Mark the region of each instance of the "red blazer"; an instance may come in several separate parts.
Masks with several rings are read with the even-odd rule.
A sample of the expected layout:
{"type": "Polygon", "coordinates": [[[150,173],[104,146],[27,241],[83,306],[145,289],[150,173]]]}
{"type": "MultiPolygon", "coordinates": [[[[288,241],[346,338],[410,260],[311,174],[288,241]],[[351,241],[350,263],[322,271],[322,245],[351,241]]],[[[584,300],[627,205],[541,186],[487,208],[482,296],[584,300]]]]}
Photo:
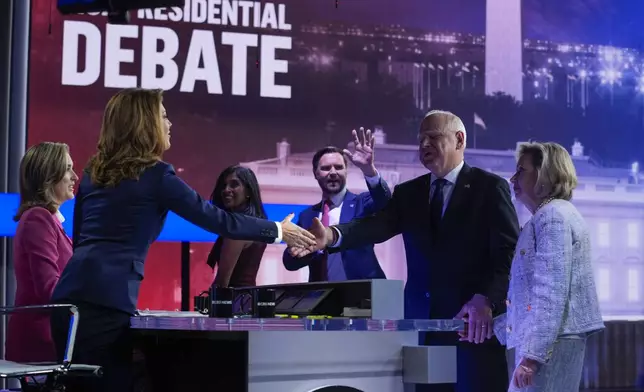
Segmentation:
{"type": "MultiPolygon", "coordinates": [[[[44,208],[34,207],[24,212],[18,223],[13,245],[13,256],[17,287],[15,301],[15,306],[37,305],[48,304],[62,271],[72,255],[72,242],[66,234],[58,217],[44,208]]],[[[49,313],[13,313],[9,318],[6,345],[6,358],[18,362],[47,362],[56,360],[56,354],[50,331],[49,313]]]]}

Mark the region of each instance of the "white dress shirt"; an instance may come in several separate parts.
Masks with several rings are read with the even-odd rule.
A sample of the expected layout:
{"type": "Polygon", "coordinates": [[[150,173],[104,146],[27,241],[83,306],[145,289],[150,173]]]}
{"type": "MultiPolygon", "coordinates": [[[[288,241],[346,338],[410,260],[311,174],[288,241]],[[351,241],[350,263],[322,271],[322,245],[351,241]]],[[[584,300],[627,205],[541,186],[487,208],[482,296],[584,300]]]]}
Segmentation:
{"type": "MultiPolygon", "coordinates": [[[[340,252],[327,256],[327,269],[328,281],[342,281],[347,280],[340,252]]],[[[346,186],[342,191],[334,195],[330,199],[331,203],[329,211],[329,226],[331,226],[339,224],[344,200],[347,191],[346,186]]],[[[369,188],[372,188],[378,185],[381,179],[380,175],[378,172],[375,176],[371,177],[364,176],[369,188]]],[[[321,221],[322,216],[322,212],[321,211],[318,217],[321,221]]],[[[323,199],[321,203],[325,203],[323,199]]]]}
{"type": "Polygon", "coordinates": [[[59,210],[57,210],[55,214],[55,215],[62,225],[63,222],[65,222],[65,218],[59,210]]]}

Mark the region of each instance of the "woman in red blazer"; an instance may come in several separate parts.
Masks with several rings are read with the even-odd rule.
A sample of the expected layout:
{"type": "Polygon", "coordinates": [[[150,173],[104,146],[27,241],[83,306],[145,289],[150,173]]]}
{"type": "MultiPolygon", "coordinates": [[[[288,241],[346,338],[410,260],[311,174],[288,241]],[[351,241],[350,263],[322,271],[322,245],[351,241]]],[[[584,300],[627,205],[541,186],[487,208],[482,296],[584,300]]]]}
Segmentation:
{"type": "MultiPolygon", "coordinates": [[[[14,219],[18,224],[13,244],[13,254],[17,286],[15,306],[40,305],[50,303],[51,295],[63,269],[72,255],[72,242],[63,230],[62,223],[64,219],[59,211],[59,205],[74,197],[74,186],[78,178],[73,170],[73,165],[67,144],[44,142],[30,148],[22,159],[20,167],[20,206],[14,219]]],[[[7,359],[18,362],[47,362],[56,360],[56,354],[50,330],[49,314],[43,312],[13,313],[9,319],[7,334],[6,355],[7,359]]]]}

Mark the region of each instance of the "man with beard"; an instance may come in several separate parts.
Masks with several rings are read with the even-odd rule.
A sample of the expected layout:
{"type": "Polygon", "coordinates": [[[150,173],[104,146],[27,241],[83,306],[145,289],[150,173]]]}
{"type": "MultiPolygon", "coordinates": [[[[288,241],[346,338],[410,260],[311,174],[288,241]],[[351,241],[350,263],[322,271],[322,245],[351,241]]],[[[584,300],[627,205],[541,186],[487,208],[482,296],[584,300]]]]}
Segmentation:
{"type": "MultiPolygon", "coordinates": [[[[457,334],[443,333],[428,333],[425,337],[425,345],[448,345],[457,347],[457,385],[419,385],[416,391],[447,392],[506,392],[508,387],[508,371],[504,348],[492,334],[492,316],[505,312],[511,262],[519,232],[518,220],[512,203],[508,182],[499,176],[468,165],[464,162],[464,150],[466,146],[466,130],[460,118],[449,112],[432,110],[424,117],[419,130],[419,158],[430,173],[397,185],[392,198],[385,208],[370,216],[332,227],[324,227],[315,219],[310,229],[318,239],[317,249],[343,250],[383,242],[402,232],[406,250],[408,275],[405,290],[405,318],[451,319],[460,317],[468,322],[468,334],[461,339],[457,334]]],[[[296,257],[305,255],[312,250],[291,248],[289,252],[296,257]]]]}
{"type": "MultiPolygon", "coordinates": [[[[344,150],[334,147],[326,147],[316,152],[312,160],[313,173],[322,191],[322,198],[321,202],[306,209],[299,216],[297,224],[309,228],[315,219],[327,226],[348,222],[357,217],[367,216],[384,207],[391,198],[391,192],[385,181],[381,178],[374,165],[374,139],[370,131],[360,128],[361,141],[355,129],[353,133],[355,151],[344,150]],[[354,194],[346,189],[347,169],[347,159],[363,172],[369,191],[361,194],[354,194]]],[[[293,271],[309,266],[309,282],[354,280],[365,279],[385,279],[385,275],[379,264],[372,244],[366,244],[362,246],[331,254],[323,250],[318,251],[301,258],[294,258],[285,250],[283,257],[283,263],[287,270],[293,271]]]]}

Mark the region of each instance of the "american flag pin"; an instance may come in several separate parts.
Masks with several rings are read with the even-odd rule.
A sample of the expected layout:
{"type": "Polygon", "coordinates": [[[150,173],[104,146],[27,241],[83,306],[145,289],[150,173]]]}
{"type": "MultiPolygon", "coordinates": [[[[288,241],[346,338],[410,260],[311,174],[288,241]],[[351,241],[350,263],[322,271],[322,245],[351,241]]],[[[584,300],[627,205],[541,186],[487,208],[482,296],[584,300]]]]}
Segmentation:
{"type": "Polygon", "coordinates": [[[468,188],[469,189],[470,188],[470,184],[466,184],[465,183],[464,188],[468,188]]]}

